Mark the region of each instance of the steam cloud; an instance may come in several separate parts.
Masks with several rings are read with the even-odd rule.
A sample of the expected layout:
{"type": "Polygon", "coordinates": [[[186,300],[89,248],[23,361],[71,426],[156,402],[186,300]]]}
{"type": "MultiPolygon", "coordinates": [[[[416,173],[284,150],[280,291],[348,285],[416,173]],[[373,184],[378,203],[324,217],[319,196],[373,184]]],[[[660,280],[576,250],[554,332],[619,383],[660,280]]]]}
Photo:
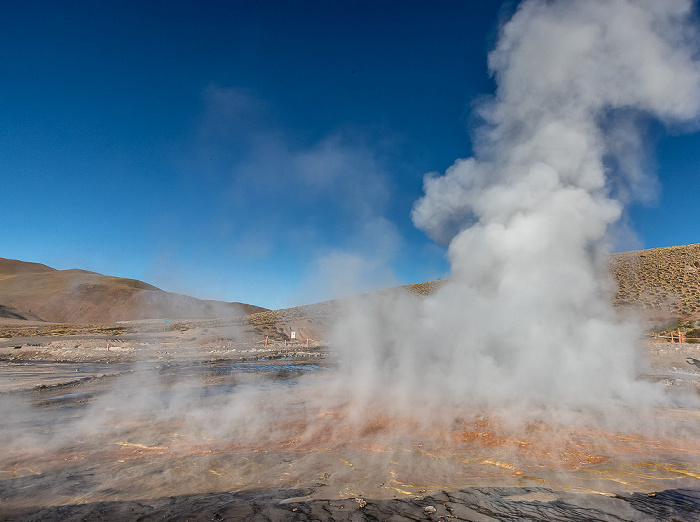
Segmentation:
{"type": "Polygon", "coordinates": [[[435,295],[422,301],[404,296],[383,297],[368,311],[357,310],[336,331],[335,344],[344,356],[347,391],[363,405],[410,411],[417,404],[455,403],[482,406],[605,408],[613,404],[640,405],[657,403],[662,399],[657,389],[636,380],[640,368],[637,324],[617,318],[611,304],[614,287],[606,268],[611,227],[621,218],[626,202],[647,197],[655,178],[644,169],[643,122],[655,120],[676,127],[694,123],[700,111],[700,72],[693,8],[691,1],[619,0],[565,1],[527,0],[501,29],[499,42],[487,60],[498,86],[495,96],[476,107],[482,122],[474,132],[474,157],[457,160],[444,175],[428,174],[424,182],[425,195],[413,206],[413,223],[434,239],[448,244],[453,279],[435,295]]]}
{"type": "MultiPolygon", "coordinates": [[[[291,383],[267,381],[259,376],[237,373],[234,390],[210,388],[197,371],[182,381],[147,362],[73,416],[57,417],[14,396],[0,395],[0,438],[7,465],[32,467],[27,462],[65,465],[66,488],[56,480],[46,503],[67,502],[66,492],[85,491],[105,458],[122,455],[97,476],[95,499],[116,490],[127,497],[227,490],[238,480],[253,487],[279,487],[280,477],[295,473],[299,483],[333,469],[334,456],[325,451],[346,448],[362,465],[330,475],[344,497],[349,480],[389,483],[400,461],[407,472],[432,473],[434,484],[453,473],[458,487],[464,487],[464,466],[491,464],[479,450],[473,460],[433,458],[419,450],[426,439],[430,450],[461,439],[449,437],[468,427],[463,420],[486,413],[515,423],[507,428],[521,429],[520,421],[616,420],[600,413],[661,404],[669,400],[658,387],[639,379],[639,326],[616,315],[611,303],[614,286],[607,271],[608,234],[630,200],[645,197],[653,179],[644,168],[643,129],[637,123],[655,119],[671,126],[692,125],[700,113],[700,69],[692,3],[686,0],[525,0],[501,30],[500,40],[488,59],[498,84],[496,95],[476,108],[484,123],[475,130],[474,157],[458,161],[443,175],[427,175],[424,196],[413,208],[414,224],[438,241],[448,242],[453,278],[429,298],[393,291],[352,300],[347,315],[335,325],[329,340],[340,368],[291,383]],[[163,453],[163,462],[146,458],[123,464],[122,447],[163,453]],[[174,462],[197,466],[214,483],[166,468],[174,462]],[[289,448],[295,461],[259,457],[269,448],[289,448]],[[255,450],[256,459],[226,457],[233,449],[255,450]],[[373,448],[379,442],[379,451],[360,456],[358,448],[373,448]],[[40,451],[58,453],[53,461],[40,451]],[[275,473],[262,473],[269,464],[275,473]]],[[[519,445],[496,447],[498,457],[516,459],[519,445]]],[[[695,422],[683,428],[696,437],[695,422]]]]}

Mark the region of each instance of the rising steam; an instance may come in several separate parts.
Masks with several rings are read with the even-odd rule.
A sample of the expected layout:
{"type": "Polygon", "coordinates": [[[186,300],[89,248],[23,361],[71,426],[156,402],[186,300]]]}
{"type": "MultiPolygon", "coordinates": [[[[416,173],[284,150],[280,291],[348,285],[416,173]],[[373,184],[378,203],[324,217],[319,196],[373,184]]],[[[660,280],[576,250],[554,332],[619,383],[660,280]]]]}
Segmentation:
{"type": "MultiPolygon", "coordinates": [[[[688,449],[680,438],[666,444],[637,437],[600,436],[596,428],[613,425],[618,432],[643,424],[654,415],[638,415],[639,407],[660,405],[669,400],[659,387],[640,379],[639,326],[617,316],[611,302],[615,288],[607,270],[610,231],[630,201],[646,197],[653,178],[644,167],[643,122],[657,121],[676,127],[693,125],[700,112],[700,70],[693,6],[689,0],[525,0],[503,28],[488,63],[498,85],[495,97],[478,105],[473,158],[457,161],[444,175],[430,174],[425,178],[425,195],[413,208],[413,223],[437,241],[448,243],[453,278],[428,298],[400,292],[377,293],[351,301],[348,312],[335,326],[328,339],[339,368],[301,377],[271,379],[243,368],[224,376],[187,363],[188,357],[143,362],[114,380],[115,384],[79,408],[36,408],[19,396],[0,393],[0,460],[6,484],[1,508],[8,503],[59,506],[101,500],[167,498],[167,505],[178,504],[172,495],[307,485],[321,499],[360,497],[361,487],[370,494],[425,494],[426,483],[440,491],[493,483],[494,476],[540,486],[540,474],[602,463],[625,478],[610,480],[633,487],[637,478],[676,471],[681,478],[697,477],[696,466],[689,471],[647,462],[650,451],[687,460],[697,453],[697,422],[672,421],[693,443],[688,449]],[[587,435],[558,429],[572,420],[596,429],[587,435]],[[627,456],[645,460],[644,465],[629,469],[627,456]]],[[[52,399],[77,401],[68,390],[52,399]]],[[[583,491],[579,475],[571,491],[583,491]]],[[[660,422],[651,428],[673,431],[660,422]]],[[[558,477],[551,487],[563,488],[558,477]]]]}
{"type": "Polygon", "coordinates": [[[700,111],[700,71],[693,5],[689,0],[619,0],[559,1],[529,0],[522,3],[510,21],[501,28],[499,42],[487,59],[498,86],[495,96],[476,107],[481,123],[474,131],[474,157],[457,160],[444,175],[428,174],[424,183],[425,195],[413,207],[413,223],[434,239],[448,244],[453,279],[435,295],[423,301],[402,296],[383,297],[368,311],[357,310],[336,331],[335,342],[345,357],[348,392],[369,407],[381,403],[392,409],[441,402],[489,406],[607,407],[612,404],[650,404],[660,399],[657,390],[636,380],[639,370],[637,325],[618,319],[611,305],[614,288],[607,271],[608,234],[630,200],[644,198],[653,178],[643,166],[643,122],[655,120],[675,127],[694,123],[700,111]]]}

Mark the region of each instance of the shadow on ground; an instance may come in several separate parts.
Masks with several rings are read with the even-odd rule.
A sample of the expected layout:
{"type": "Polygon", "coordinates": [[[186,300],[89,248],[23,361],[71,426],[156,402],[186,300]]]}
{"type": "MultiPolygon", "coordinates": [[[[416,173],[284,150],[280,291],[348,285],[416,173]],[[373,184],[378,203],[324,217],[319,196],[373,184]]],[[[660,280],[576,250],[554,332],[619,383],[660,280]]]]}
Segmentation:
{"type": "Polygon", "coordinates": [[[183,520],[196,521],[237,520],[242,521],[373,520],[462,520],[477,521],[500,520],[557,521],[581,521],[658,520],[697,521],[700,514],[700,490],[672,489],[650,494],[636,493],[629,495],[604,496],[590,493],[558,492],[542,488],[506,487],[472,488],[454,492],[444,492],[431,496],[394,499],[373,499],[307,500],[308,490],[263,490],[232,493],[227,492],[186,495],[136,501],[97,502],[72,505],[17,509],[3,515],[3,521],[36,521],[55,520],[68,521],[183,520]]]}

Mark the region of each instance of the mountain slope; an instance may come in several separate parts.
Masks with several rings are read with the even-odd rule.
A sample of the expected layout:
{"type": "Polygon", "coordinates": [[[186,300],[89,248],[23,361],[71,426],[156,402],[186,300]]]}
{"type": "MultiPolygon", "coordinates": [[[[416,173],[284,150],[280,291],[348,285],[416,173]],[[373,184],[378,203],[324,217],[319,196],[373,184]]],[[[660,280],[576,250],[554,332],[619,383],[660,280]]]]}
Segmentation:
{"type": "Polygon", "coordinates": [[[623,306],[630,305],[648,312],[661,312],[673,317],[686,318],[700,318],[700,244],[686,245],[651,249],[612,254],[611,271],[617,282],[619,290],[616,299],[616,304],[623,306]]]}
{"type": "Polygon", "coordinates": [[[37,318],[51,322],[89,323],[139,319],[178,318],[203,318],[228,317],[263,311],[264,308],[246,304],[196,299],[188,296],[164,291],[152,285],[136,280],[107,276],[82,270],[57,270],[42,264],[0,258],[0,305],[13,317],[37,318]]]}
{"type": "MultiPolygon", "coordinates": [[[[82,270],[57,270],[41,264],[0,258],[0,317],[58,322],[95,323],[135,319],[173,319],[218,318],[254,314],[255,323],[272,324],[284,317],[326,316],[337,309],[338,303],[332,301],[271,312],[263,308],[245,304],[203,300],[164,291],[141,281],[107,276],[82,270]]],[[[617,306],[635,308],[649,314],[663,318],[700,319],[700,244],[694,244],[611,254],[610,269],[619,289],[614,301],[617,306]]],[[[405,286],[407,290],[424,295],[431,294],[447,281],[439,280],[405,286]]]]}

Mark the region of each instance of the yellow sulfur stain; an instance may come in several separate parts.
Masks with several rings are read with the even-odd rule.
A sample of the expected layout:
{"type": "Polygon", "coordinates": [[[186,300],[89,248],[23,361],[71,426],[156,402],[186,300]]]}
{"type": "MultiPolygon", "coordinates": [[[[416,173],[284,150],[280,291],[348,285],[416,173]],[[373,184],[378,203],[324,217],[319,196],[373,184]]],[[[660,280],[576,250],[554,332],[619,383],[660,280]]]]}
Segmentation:
{"type": "Polygon", "coordinates": [[[127,442],[118,441],[113,444],[125,447],[135,447],[140,449],[157,450],[164,450],[169,448],[166,446],[148,446],[143,444],[127,442]]]}
{"type": "Polygon", "coordinates": [[[696,479],[700,480],[700,474],[694,473],[687,470],[677,468],[670,466],[659,466],[659,469],[672,472],[690,477],[696,479]]]}
{"type": "Polygon", "coordinates": [[[385,489],[388,489],[393,490],[401,494],[406,495],[413,495],[414,493],[409,491],[403,490],[397,487],[393,486],[384,486],[385,489]]]}
{"type": "Polygon", "coordinates": [[[335,456],[335,458],[345,464],[350,467],[353,467],[353,464],[347,460],[342,458],[338,456],[335,456]]]}
{"type": "Polygon", "coordinates": [[[13,477],[17,477],[29,475],[41,475],[42,473],[31,468],[23,467],[24,468],[19,468],[15,470],[0,470],[0,473],[5,473],[13,475],[13,477]],[[21,473],[24,471],[28,471],[30,473],[21,473]]]}
{"type": "Polygon", "coordinates": [[[435,486],[433,486],[422,484],[417,485],[407,484],[394,479],[392,479],[391,482],[400,486],[409,488],[418,489],[427,489],[433,487],[435,486]]]}
{"type": "Polygon", "coordinates": [[[563,484],[555,482],[548,482],[548,483],[564,491],[572,492],[577,493],[575,492],[592,493],[597,494],[609,497],[614,497],[617,496],[613,493],[603,492],[587,488],[574,486],[570,486],[563,484]]]}
{"type": "Polygon", "coordinates": [[[506,462],[491,459],[487,459],[482,461],[482,464],[488,464],[496,466],[504,469],[515,470],[515,468],[513,465],[506,462]]]}

